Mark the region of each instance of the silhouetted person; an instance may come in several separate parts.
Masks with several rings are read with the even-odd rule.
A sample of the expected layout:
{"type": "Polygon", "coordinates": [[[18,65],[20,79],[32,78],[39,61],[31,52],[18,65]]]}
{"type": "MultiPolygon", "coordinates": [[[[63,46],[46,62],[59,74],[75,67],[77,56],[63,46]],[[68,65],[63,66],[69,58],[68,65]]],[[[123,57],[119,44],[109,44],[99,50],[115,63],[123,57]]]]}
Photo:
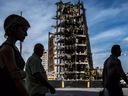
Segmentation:
{"type": "Polygon", "coordinates": [[[29,57],[27,61],[25,71],[26,69],[26,83],[28,91],[30,96],[46,96],[44,95],[48,92],[48,88],[52,94],[55,93],[55,88],[51,86],[47,79],[46,71],[45,70],[41,63],[43,61],[39,58],[43,55],[44,50],[44,46],[42,44],[38,43],[34,46],[34,51],[33,49],[34,53],[33,52],[32,56],[29,57]]]}
{"type": "Polygon", "coordinates": [[[22,42],[25,38],[27,35],[27,31],[30,26],[28,21],[25,18],[18,15],[13,14],[11,15],[10,15],[5,19],[4,24],[5,36],[6,40],[0,47],[0,96],[28,96],[28,94],[23,84],[22,80],[25,76],[23,70],[25,63],[21,55],[20,54],[18,49],[15,44],[18,40],[22,42]]]}
{"type": "Polygon", "coordinates": [[[123,79],[128,85],[128,80],[125,73],[124,72],[122,68],[121,62],[118,58],[121,54],[121,50],[120,45],[113,45],[111,50],[111,54],[110,57],[108,57],[104,63],[103,76],[103,86],[107,88],[109,95],[110,96],[123,96],[123,92],[120,84],[120,79],[123,79]]]}

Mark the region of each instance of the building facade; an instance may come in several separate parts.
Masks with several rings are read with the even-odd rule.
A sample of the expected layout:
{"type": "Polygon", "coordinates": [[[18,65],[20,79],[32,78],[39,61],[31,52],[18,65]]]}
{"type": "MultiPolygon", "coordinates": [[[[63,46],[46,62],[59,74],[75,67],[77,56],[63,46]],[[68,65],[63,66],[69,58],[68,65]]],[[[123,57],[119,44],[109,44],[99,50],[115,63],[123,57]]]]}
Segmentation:
{"type": "Polygon", "coordinates": [[[44,51],[42,58],[41,56],[42,62],[42,64],[44,68],[45,69],[47,74],[48,74],[48,51],[46,49],[45,52],[44,51]]]}
{"type": "Polygon", "coordinates": [[[49,32],[49,36],[48,45],[48,79],[50,80],[54,80],[56,78],[55,74],[56,76],[55,71],[56,73],[55,66],[55,55],[56,57],[55,52],[56,52],[55,47],[55,38],[54,34],[49,32]]]}

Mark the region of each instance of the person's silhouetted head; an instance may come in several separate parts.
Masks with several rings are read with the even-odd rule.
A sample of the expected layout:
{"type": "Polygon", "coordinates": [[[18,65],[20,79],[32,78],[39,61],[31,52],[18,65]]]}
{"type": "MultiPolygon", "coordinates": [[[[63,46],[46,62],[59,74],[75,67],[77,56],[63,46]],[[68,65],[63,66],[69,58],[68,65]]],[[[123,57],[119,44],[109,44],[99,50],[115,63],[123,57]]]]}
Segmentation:
{"type": "Polygon", "coordinates": [[[113,45],[111,49],[111,53],[116,56],[117,56],[117,57],[121,55],[121,50],[120,45],[113,45]]]}
{"type": "Polygon", "coordinates": [[[42,44],[38,43],[34,46],[34,53],[40,57],[43,55],[44,50],[44,46],[42,44]]]}
{"type": "MultiPolygon", "coordinates": [[[[12,14],[13,15],[9,15],[5,20],[4,23],[5,37],[13,36],[14,37],[16,33],[16,32],[20,32],[22,30],[23,31],[27,31],[28,27],[29,29],[30,25],[28,21],[23,17],[18,15],[12,14]]],[[[28,32],[24,33],[26,35],[28,34],[26,33],[28,32]]],[[[20,39],[19,37],[18,39],[20,39]]]]}

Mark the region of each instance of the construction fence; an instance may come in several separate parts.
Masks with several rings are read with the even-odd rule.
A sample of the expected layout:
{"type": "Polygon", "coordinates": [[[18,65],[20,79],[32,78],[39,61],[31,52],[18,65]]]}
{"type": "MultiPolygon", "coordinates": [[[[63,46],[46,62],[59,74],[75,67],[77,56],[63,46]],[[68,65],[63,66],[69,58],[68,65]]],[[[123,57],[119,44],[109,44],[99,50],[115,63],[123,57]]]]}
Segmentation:
{"type": "Polygon", "coordinates": [[[88,80],[77,80],[79,81],[75,80],[51,80],[49,81],[51,85],[52,84],[55,88],[101,88],[102,86],[102,80],[92,80],[94,81],[88,80]]]}

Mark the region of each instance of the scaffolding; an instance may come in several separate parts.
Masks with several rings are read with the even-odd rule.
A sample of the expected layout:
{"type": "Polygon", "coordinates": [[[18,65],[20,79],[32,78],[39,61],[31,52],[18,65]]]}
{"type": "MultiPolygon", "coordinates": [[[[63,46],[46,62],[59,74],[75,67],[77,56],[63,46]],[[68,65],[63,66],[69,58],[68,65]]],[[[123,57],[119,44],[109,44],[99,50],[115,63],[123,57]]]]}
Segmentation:
{"type": "Polygon", "coordinates": [[[61,1],[56,3],[57,8],[56,15],[54,18],[56,21],[56,25],[52,27],[54,27],[56,31],[54,34],[56,42],[55,46],[56,50],[55,58],[54,58],[56,62],[55,63],[56,78],[62,78],[72,80],[70,79],[77,80],[83,80],[88,78],[89,76],[88,70],[93,69],[92,55],[91,52],[90,44],[89,40],[87,23],[86,21],[85,10],[82,2],[79,0],[77,4],[72,4],[71,2],[67,2],[65,3],[61,1]]]}

